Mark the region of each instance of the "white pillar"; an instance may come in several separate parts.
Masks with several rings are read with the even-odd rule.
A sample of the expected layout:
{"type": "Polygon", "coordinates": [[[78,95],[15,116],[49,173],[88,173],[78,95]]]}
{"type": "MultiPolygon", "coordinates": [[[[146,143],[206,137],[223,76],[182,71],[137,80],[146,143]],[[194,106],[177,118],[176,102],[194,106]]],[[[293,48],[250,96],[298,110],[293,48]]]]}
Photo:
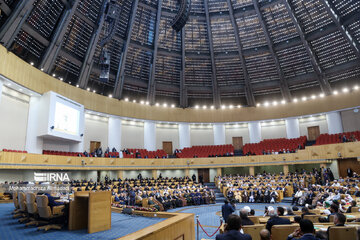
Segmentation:
{"type": "Polygon", "coordinates": [[[261,141],[262,140],[261,133],[261,126],[260,122],[256,121],[258,122],[249,122],[248,125],[250,141],[250,143],[257,143],[261,141]]]}
{"type": "Polygon", "coordinates": [[[188,123],[179,123],[178,127],[179,129],[179,148],[182,149],[186,147],[190,147],[190,124],[188,123]]]}
{"type": "Polygon", "coordinates": [[[342,133],[343,132],[343,128],[342,123],[340,112],[328,112],[330,113],[326,113],[326,117],[328,128],[328,132],[329,134],[333,134],[342,133]]]}
{"type": "Polygon", "coordinates": [[[144,148],[149,151],[155,151],[156,149],[156,127],[155,122],[149,121],[145,121],[144,124],[144,148]]]}
{"type": "Polygon", "coordinates": [[[30,99],[28,116],[28,120],[26,138],[25,150],[29,153],[31,153],[42,154],[43,146],[43,139],[40,137],[38,137],[38,127],[40,119],[38,118],[41,116],[40,113],[42,111],[40,101],[41,101],[41,97],[31,97],[30,99]]]}
{"type": "Polygon", "coordinates": [[[298,118],[288,118],[286,119],[285,120],[286,128],[287,138],[289,139],[294,138],[298,138],[300,137],[300,133],[299,122],[298,118]]]}
{"type": "Polygon", "coordinates": [[[122,126],[122,122],[120,118],[114,117],[110,117],[108,123],[108,146],[110,149],[111,150],[114,146],[118,152],[121,148],[121,142],[122,126]]]}
{"type": "Polygon", "coordinates": [[[3,87],[3,83],[4,82],[0,81],[0,102],[1,104],[2,93],[3,87]]]}
{"type": "Polygon", "coordinates": [[[82,112],[82,116],[80,116],[79,121],[80,121],[79,126],[80,126],[79,133],[81,137],[81,141],[79,142],[70,143],[69,146],[69,151],[72,152],[84,152],[84,134],[85,118],[85,114],[86,113],[82,112]]]}
{"type": "Polygon", "coordinates": [[[225,125],[222,123],[214,123],[213,126],[214,141],[214,145],[224,145],[225,143],[225,125]]]}

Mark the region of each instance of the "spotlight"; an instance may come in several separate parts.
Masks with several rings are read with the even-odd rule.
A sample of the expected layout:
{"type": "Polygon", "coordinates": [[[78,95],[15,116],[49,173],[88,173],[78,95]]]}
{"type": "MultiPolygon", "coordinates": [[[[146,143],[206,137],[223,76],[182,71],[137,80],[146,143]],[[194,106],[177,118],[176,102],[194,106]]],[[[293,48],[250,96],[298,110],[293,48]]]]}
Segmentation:
{"type": "Polygon", "coordinates": [[[78,88],[79,86],[77,83],[76,87],[78,88]]]}
{"type": "Polygon", "coordinates": [[[167,103],[164,103],[163,106],[164,107],[166,108],[167,107],[167,103]]]}
{"type": "Polygon", "coordinates": [[[90,91],[90,88],[87,88],[87,91],[90,91]]]}
{"type": "Polygon", "coordinates": [[[307,99],[308,98],[304,96],[303,98],[302,96],[302,101],[306,101],[307,99]]]}
{"type": "Polygon", "coordinates": [[[130,100],[127,98],[123,99],[127,102],[130,100]]]}
{"type": "Polygon", "coordinates": [[[54,74],[52,74],[53,77],[57,77],[56,76],[55,72],[54,74]]]}
{"type": "Polygon", "coordinates": [[[269,102],[266,101],[264,104],[265,107],[268,107],[269,106],[269,102]]]}
{"type": "Polygon", "coordinates": [[[175,105],[173,104],[172,103],[171,108],[175,108],[175,105]]]}
{"type": "Polygon", "coordinates": [[[144,101],[140,101],[140,104],[144,104],[144,101]]]}
{"type": "Polygon", "coordinates": [[[349,91],[349,89],[347,88],[343,88],[342,91],[344,93],[348,93],[349,91]]]}
{"type": "Polygon", "coordinates": [[[204,109],[207,109],[207,106],[205,105],[204,104],[202,108],[204,109]]]}
{"type": "Polygon", "coordinates": [[[41,71],[44,71],[43,67],[42,69],[41,67],[41,71]]]}
{"type": "Polygon", "coordinates": [[[226,107],[227,106],[223,105],[222,104],[221,109],[225,109],[226,107]]]}
{"type": "Polygon", "coordinates": [[[298,99],[296,98],[292,100],[294,101],[292,102],[297,103],[298,101],[298,99]]]}
{"type": "Polygon", "coordinates": [[[146,101],[146,105],[149,105],[150,104],[149,101],[146,101]]]}
{"type": "Polygon", "coordinates": [[[110,94],[107,96],[110,98],[112,98],[112,95],[110,94]]]}
{"type": "Polygon", "coordinates": [[[314,95],[311,96],[312,99],[316,99],[316,96],[314,95]]]}
{"type": "Polygon", "coordinates": [[[278,102],[277,101],[273,101],[273,105],[276,106],[278,105],[278,102]]]}
{"type": "Polygon", "coordinates": [[[237,108],[241,108],[241,105],[237,105],[237,108]]]}
{"type": "Polygon", "coordinates": [[[354,87],[354,90],[358,90],[359,88],[358,84],[357,86],[356,84],[354,87]]]}
{"type": "Polygon", "coordinates": [[[32,62],[29,64],[32,66],[35,64],[32,62]]]}
{"type": "Polygon", "coordinates": [[[199,109],[199,106],[197,105],[195,105],[195,109],[199,109]]]}
{"type": "Polygon", "coordinates": [[[233,105],[229,105],[229,109],[233,109],[233,105]]]}
{"type": "Polygon", "coordinates": [[[158,106],[161,104],[157,103],[154,105],[158,106]]]}
{"type": "Polygon", "coordinates": [[[96,93],[96,90],[93,90],[93,93],[96,93]]]}
{"type": "Polygon", "coordinates": [[[262,104],[258,103],[256,105],[257,107],[261,107],[259,106],[262,104]]]}
{"type": "Polygon", "coordinates": [[[136,100],[134,98],[133,103],[136,103],[136,100]]]}
{"type": "Polygon", "coordinates": [[[336,90],[332,92],[334,93],[332,94],[337,95],[338,93],[338,91],[336,90]]]}
{"type": "Polygon", "coordinates": [[[209,108],[214,109],[214,106],[213,105],[209,108]]]}
{"type": "Polygon", "coordinates": [[[281,104],[285,104],[286,102],[287,101],[283,100],[282,99],[281,104]]]}
{"type": "Polygon", "coordinates": [[[322,98],[326,97],[325,96],[324,92],[323,94],[322,92],[319,96],[322,98]]]}

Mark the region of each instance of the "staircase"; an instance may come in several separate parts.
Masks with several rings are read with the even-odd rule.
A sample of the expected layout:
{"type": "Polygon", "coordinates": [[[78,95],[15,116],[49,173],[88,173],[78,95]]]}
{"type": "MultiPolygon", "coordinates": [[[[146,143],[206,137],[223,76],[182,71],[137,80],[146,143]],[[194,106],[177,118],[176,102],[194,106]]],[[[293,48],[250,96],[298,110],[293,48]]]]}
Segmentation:
{"type": "Polygon", "coordinates": [[[223,201],[227,199],[225,197],[215,185],[215,183],[205,183],[204,185],[208,187],[209,189],[214,191],[216,198],[216,204],[223,203],[225,202],[223,201]]]}

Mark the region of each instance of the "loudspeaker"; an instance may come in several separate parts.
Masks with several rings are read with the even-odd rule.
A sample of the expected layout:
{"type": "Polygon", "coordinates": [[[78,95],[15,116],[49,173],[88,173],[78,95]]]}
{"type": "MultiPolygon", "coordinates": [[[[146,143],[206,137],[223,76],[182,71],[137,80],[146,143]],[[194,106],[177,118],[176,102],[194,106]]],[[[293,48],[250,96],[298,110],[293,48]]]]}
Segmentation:
{"type": "Polygon", "coordinates": [[[133,213],[133,209],[129,208],[124,208],[122,212],[124,214],[132,215],[133,213]]]}
{"type": "Polygon", "coordinates": [[[54,126],[51,126],[50,129],[53,130],[54,128],[54,126]]]}

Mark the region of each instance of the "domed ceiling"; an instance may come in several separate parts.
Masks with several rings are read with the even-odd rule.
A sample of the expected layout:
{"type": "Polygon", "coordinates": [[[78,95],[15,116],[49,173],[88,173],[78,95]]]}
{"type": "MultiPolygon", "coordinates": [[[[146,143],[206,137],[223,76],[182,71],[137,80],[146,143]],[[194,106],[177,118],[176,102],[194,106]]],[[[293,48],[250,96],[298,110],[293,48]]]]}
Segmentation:
{"type": "Polygon", "coordinates": [[[114,98],[149,102],[151,104],[166,102],[181,107],[192,107],[196,105],[213,105],[218,107],[224,104],[251,106],[264,101],[290,101],[294,98],[323,93],[329,95],[336,89],[353,85],[360,81],[360,1],[356,0],[182,0],[28,0],[0,0],[0,42],[12,52],[41,70],[67,83],[114,98]],[[172,22],[179,10],[181,1],[191,5],[190,15],[184,28],[178,32],[171,27],[172,22]]]}

